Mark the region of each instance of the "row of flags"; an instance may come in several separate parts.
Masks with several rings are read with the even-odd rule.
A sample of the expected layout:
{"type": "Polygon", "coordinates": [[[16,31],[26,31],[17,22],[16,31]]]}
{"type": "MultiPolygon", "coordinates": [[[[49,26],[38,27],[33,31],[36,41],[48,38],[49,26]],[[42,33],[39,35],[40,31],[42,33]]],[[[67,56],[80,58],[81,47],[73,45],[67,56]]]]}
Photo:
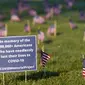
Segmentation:
{"type": "MultiPolygon", "coordinates": [[[[50,8],[49,11],[50,12],[48,12],[43,16],[39,16],[36,11],[37,10],[32,9],[27,12],[32,16],[33,16],[33,22],[38,24],[42,24],[46,22],[47,19],[50,19],[55,15],[53,14],[58,15],[61,13],[61,9],[60,11],[61,7],[62,6],[59,6],[60,8],[54,7],[56,8],[50,8]]],[[[17,10],[15,8],[11,9],[11,13],[10,11],[11,17],[11,21],[17,21],[15,22],[21,21],[21,19],[19,15],[18,14],[17,10]]],[[[79,14],[79,18],[81,21],[85,21],[85,12],[84,11],[80,11],[79,14]]],[[[4,15],[0,14],[0,20],[4,18],[4,15]]],[[[72,21],[72,20],[71,19],[71,21],[72,21]]]]}
{"type": "MultiPolygon", "coordinates": [[[[40,62],[42,67],[45,67],[47,63],[51,57],[50,55],[43,51],[39,52],[41,53],[41,61],[40,62]]],[[[7,25],[6,24],[0,23],[0,27],[3,29],[0,29],[0,37],[4,37],[7,36],[7,25]]],[[[82,74],[85,79],[85,57],[83,60],[83,69],[82,74]]],[[[54,26],[50,26],[53,28],[54,28],[54,26]]],[[[38,31],[39,33],[41,32],[39,31],[38,31]]]]}
{"type": "MultiPolygon", "coordinates": [[[[53,25],[52,23],[48,28],[47,31],[47,35],[48,37],[52,36],[56,36],[57,32],[57,22],[55,20],[53,25]]],[[[39,29],[36,31],[38,31],[38,35],[37,35],[39,43],[40,42],[44,42],[45,38],[45,36],[44,32],[39,29]]],[[[29,20],[24,26],[24,32],[32,33],[31,32],[31,28],[29,22],[29,20]]],[[[76,22],[75,24],[74,21],[70,19],[69,20],[69,26],[72,30],[77,28],[76,22]]]]}
{"type": "MultiPolygon", "coordinates": [[[[47,20],[45,19],[49,19],[53,17],[53,15],[59,15],[61,12],[63,6],[60,4],[56,4],[55,2],[54,6],[50,6],[48,3],[48,0],[44,1],[45,6],[44,4],[45,8],[43,9],[46,10],[46,14],[43,16],[39,16],[35,9],[31,8],[32,7],[28,5],[30,4],[26,2],[28,1],[21,0],[16,3],[18,3],[16,8],[12,8],[10,13],[11,17],[11,21],[18,21],[16,22],[21,21],[21,19],[19,15],[19,10],[20,12],[21,13],[26,10],[27,11],[29,15],[33,16],[33,20],[35,23],[42,24],[47,20]]],[[[81,12],[80,13],[80,20],[85,20],[85,13],[81,12]]],[[[76,1],[74,0],[65,0],[66,3],[73,3],[76,1]]],[[[2,15],[0,15],[1,20],[4,16],[2,15]]]]}

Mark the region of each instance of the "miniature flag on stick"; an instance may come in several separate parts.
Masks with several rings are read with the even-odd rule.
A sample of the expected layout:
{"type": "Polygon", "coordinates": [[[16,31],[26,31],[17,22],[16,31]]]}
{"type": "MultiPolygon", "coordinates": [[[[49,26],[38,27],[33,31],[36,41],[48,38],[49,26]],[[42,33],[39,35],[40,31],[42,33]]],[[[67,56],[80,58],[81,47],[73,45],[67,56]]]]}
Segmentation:
{"type": "Polygon", "coordinates": [[[71,29],[73,29],[77,28],[77,25],[72,21],[74,20],[69,19],[69,25],[71,29]]]}
{"type": "Polygon", "coordinates": [[[52,20],[54,13],[53,8],[50,8],[50,11],[46,13],[45,18],[46,19],[50,19],[51,18],[52,20]]]}
{"type": "Polygon", "coordinates": [[[41,52],[41,64],[44,68],[46,64],[50,58],[50,56],[46,53],[42,51],[41,52]]]}
{"type": "Polygon", "coordinates": [[[83,58],[83,68],[82,75],[85,79],[85,58],[83,58]]]}
{"type": "Polygon", "coordinates": [[[38,39],[38,44],[40,44],[40,42],[43,42],[45,37],[44,34],[45,33],[39,30],[38,31],[38,37],[37,35],[38,39]]]}
{"type": "Polygon", "coordinates": [[[29,30],[28,28],[29,34],[31,34],[31,29],[29,20],[27,20],[27,23],[29,27],[28,26],[29,30]]]}
{"type": "Polygon", "coordinates": [[[84,32],[83,41],[85,41],[85,30],[84,32]]]}
{"type": "Polygon", "coordinates": [[[79,17],[81,21],[85,21],[85,12],[84,11],[80,11],[79,17]]]}
{"type": "Polygon", "coordinates": [[[33,25],[38,24],[43,24],[45,21],[44,17],[40,16],[36,15],[38,16],[34,16],[33,21],[33,25]]]}
{"type": "MultiPolygon", "coordinates": [[[[40,54],[43,50],[43,53],[45,51],[44,47],[44,43],[42,47],[41,48],[40,54]]],[[[40,60],[40,65],[42,65],[42,57],[40,60]]],[[[44,71],[45,71],[45,70],[44,69],[44,71]]]]}
{"type": "Polygon", "coordinates": [[[19,22],[21,20],[18,14],[18,9],[15,9],[15,8],[11,10],[11,15],[10,20],[13,22],[19,22]]]}
{"type": "Polygon", "coordinates": [[[29,15],[34,16],[38,15],[37,14],[36,10],[32,9],[31,9],[28,11],[29,15]]]}
{"type": "MultiPolygon", "coordinates": [[[[39,38],[39,33],[40,27],[38,29],[38,36],[39,38]]],[[[38,44],[40,44],[40,40],[38,38],[38,44]]]]}
{"type": "Polygon", "coordinates": [[[54,24],[53,24],[48,28],[47,33],[48,36],[56,36],[56,21],[54,21],[54,24]]]}
{"type": "Polygon", "coordinates": [[[26,32],[30,32],[28,33],[31,34],[31,26],[30,28],[29,20],[27,20],[27,22],[24,27],[24,31],[26,32]]]}

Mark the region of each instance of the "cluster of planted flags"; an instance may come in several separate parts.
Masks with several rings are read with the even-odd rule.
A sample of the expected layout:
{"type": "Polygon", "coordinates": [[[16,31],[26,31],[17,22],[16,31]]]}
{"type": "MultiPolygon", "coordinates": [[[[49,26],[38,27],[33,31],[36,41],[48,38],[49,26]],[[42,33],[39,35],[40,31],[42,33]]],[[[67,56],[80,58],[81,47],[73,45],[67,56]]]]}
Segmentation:
{"type": "MultiPolygon", "coordinates": [[[[45,1],[47,2],[44,2],[44,7],[45,7],[44,9],[46,14],[43,16],[38,15],[38,14],[35,9],[31,8],[31,6],[27,4],[27,3],[20,0],[18,3],[17,7],[16,8],[12,8],[10,12],[11,18],[10,20],[14,22],[14,21],[17,22],[21,21],[21,19],[19,15],[20,14],[24,11],[27,11],[29,15],[31,15],[33,18],[33,22],[34,26],[36,24],[43,24],[47,21],[45,20],[51,19],[54,15],[58,16],[62,11],[62,5],[60,4],[55,4],[54,6],[50,6],[48,3],[48,0],[45,1]]],[[[56,19],[52,25],[51,23],[49,27],[48,25],[47,31],[46,33],[48,37],[51,36],[56,36],[57,32],[57,21],[56,19]]],[[[41,50],[41,64],[44,68],[47,62],[50,58],[51,56],[45,52],[41,50]]],[[[7,34],[7,25],[1,22],[0,23],[0,37],[4,37],[7,36],[8,32],[7,34]]],[[[38,45],[40,42],[43,43],[45,39],[45,34],[42,30],[38,29],[37,40],[38,38],[38,45]]],[[[69,26],[72,30],[77,28],[78,27],[76,23],[71,19],[69,19],[68,22],[69,26]]],[[[24,26],[24,32],[31,33],[31,28],[30,23],[28,20],[27,22],[24,26]]],[[[73,4],[74,4],[74,0],[65,0],[66,4],[67,4],[67,8],[72,8],[73,4]]],[[[85,21],[85,13],[84,11],[80,11],[79,14],[79,16],[80,20],[85,21]]],[[[83,59],[83,69],[82,74],[85,79],[85,59],[83,59]]],[[[4,17],[1,13],[0,18],[1,21],[4,17]]],[[[85,33],[84,31],[84,36],[83,40],[85,41],[85,33]]]]}

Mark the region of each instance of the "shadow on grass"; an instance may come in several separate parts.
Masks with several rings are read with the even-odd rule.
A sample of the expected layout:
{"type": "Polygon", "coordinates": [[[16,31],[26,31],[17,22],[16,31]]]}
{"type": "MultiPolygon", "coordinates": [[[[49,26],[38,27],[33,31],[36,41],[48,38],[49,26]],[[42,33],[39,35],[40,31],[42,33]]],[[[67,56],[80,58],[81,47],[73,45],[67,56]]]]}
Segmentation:
{"type": "Polygon", "coordinates": [[[45,40],[44,43],[48,44],[52,43],[52,40],[50,38],[49,40],[45,40]]]}
{"type": "Polygon", "coordinates": [[[78,20],[77,23],[85,23],[85,20],[78,20]]]}
{"type": "MultiPolygon", "coordinates": [[[[57,72],[53,72],[47,71],[44,73],[43,71],[39,71],[41,72],[33,73],[27,76],[27,80],[32,79],[30,80],[35,80],[44,79],[55,76],[59,76],[61,74],[57,72]]],[[[20,81],[25,80],[25,76],[23,75],[24,76],[19,76],[15,79],[20,80],[22,80],[20,81]]]]}
{"type": "Polygon", "coordinates": [[[53,65],[51,64],[56,65],[56,62],[58,61],[54,60],[51,62],[50,61],[50,65],[53,65]]]}
{"type": "Polygon", "coordinates": [[[58,35],[58,36],[63,34],[63,32],[59,32],[55,34],[58,35]]]}

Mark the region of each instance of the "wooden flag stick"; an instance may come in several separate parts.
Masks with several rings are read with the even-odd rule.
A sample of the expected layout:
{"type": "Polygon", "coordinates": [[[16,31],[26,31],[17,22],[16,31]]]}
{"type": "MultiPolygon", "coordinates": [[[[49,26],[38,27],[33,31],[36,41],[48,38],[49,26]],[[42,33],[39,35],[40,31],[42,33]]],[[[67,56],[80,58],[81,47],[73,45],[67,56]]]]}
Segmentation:
{"type": "Polygon", "coordinates": [[[27,24],[29,24],[29,20],[27,20],[27,24]]]}
{"type": "Polygon", "coordinates": [[[27,83],[27,71],[25,71],[25,83],[27,83]]]}
{"type": "Polygon", "coordinates": [[[5,25],[6,31],[5,32],[5,36],[7,36],[7,34],[8,28],[7,30],[8,27],[6,23],[5,25]]]}
{"type": "Polygon", "coordinates": [[[85,32],[84,30],[83,41],[85,41],[85,32]]]}
{"type": "Polygon", "coordinates": [[[5,73],[3,73],[3,85],[5,85],[5,73]]]}
{"type": "Polygon", "coordinates": [[[43,77],[47,76],[46,75],[46,70],[44,66],[43,71],[43,77]]]}
{"type": "Polygon", "coordinates": [[[35,22],[33,21],[32,20],[32,25],[35,26],[35,22]]]}
{"type": "Polygon", "coordinates": [[[6,29],[8,27],[6,23],[5,25],[6,29]]]}
{"type": "MultiPolygon", "coordinates": [[[[29,20],[27,20],[27,23],[30,27],[30,23],[29,20]]],[[[31,34],[31,27],[30,30],[29,34],[31,34]]]]}
{"type": "MultiPolygon", "coordinates": [[[[38,38],[38,44],[40,44],[40,40],[38,38]]],[[[39,25],[38,30],[40,30],[40,26],[39,25]]]]}
{"type": "MultiPolygon", "coordinates": [[[[46,71],[44,66],[43,68],[43,72],[44,72],[43,76],[46,76],[46,71]]],[[[43,53],[45,51],[44,46],[44,45],[43,43],[42,49],[43,53]]]]}
{"type": "Polygon", "coordinates": [[[44,53],[44,45],[43,43],[42,50],[44,53]]]}
{"type": "Polygon", "coordinates": [[[56,29],[57,27],[56,23],[57,24],[56,20],[55,19],[54,24],[56,29]]]}
{"type": "Polygon", "coordinates": [[[15,73],[15,85],[17,85],[17,77],[15,73]]]}
{"type": "Polygon", "coordinates": [[[52,7],[51,10],[51,20],[53,18],[54,12],[52,7]]]}
{"type": "MultiPolygon", "coordinates": [[[[55,64],[56,61],[56,52],[53,53],[53,64],[55,64]]],[[[54,66],[54,65],[53,66],[54,66]]]]}
{"type": "Polygon", "coordinates": [[[40,41],[38,39],[38,44],[40,44],[40,41]]]}
{"type": "Polygon", "coordinates": [[[56,35],[57,31],[56,33],[57,28],[57,24],[55,20],[54,23],[55,29],[54,36],[56,36],[56,35]]]}

